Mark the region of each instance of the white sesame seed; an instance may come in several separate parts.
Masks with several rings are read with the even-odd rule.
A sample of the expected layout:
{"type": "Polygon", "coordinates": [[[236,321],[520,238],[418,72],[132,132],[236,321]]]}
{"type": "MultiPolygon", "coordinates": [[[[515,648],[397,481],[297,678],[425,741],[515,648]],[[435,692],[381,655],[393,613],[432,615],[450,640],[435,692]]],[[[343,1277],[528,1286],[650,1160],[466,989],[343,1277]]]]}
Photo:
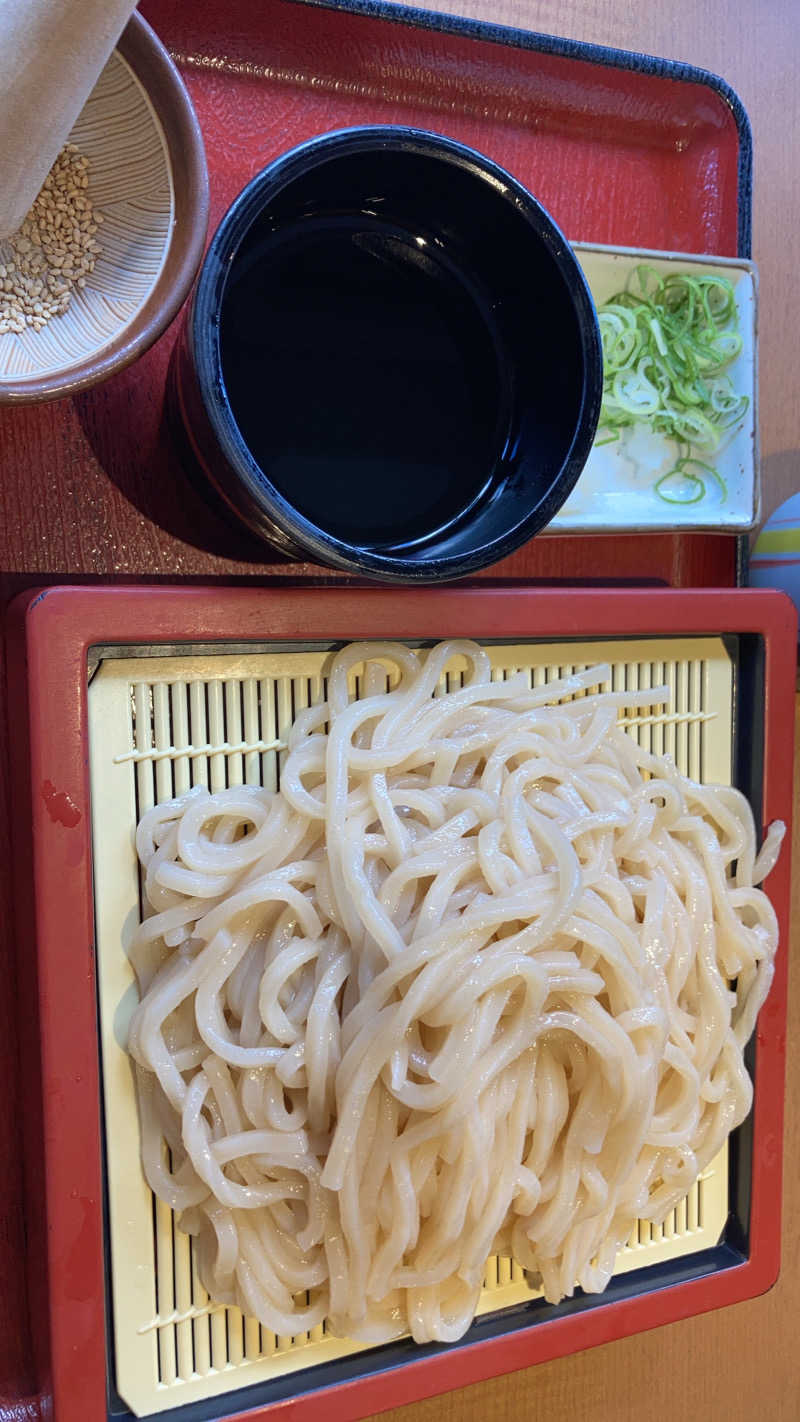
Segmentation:
{"type": "Polygon", "coordinates": [[[38,331],[55,315],[63,313],[68,308],[73,288],[86,286],[86,274],[92,271],[101,248],[93,237],[103,216],[94,212],[89,192],[88,160],[69,142],[61,152],[17,233],[0,244],[0,334],[22,333],[27,326],[38,331]]]}

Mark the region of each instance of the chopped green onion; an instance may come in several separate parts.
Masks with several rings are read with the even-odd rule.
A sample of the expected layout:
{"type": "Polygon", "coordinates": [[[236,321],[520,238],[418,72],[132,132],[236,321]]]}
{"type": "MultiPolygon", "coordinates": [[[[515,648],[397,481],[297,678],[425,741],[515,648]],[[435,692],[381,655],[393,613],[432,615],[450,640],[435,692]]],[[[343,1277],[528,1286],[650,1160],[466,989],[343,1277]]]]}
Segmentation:
{"type": "Polygon", "coordinates": [[[661,404],[658,390],[638,371],[622,370],[615,375],[612,384],[615,407],[635,417],[655,413],[661,404]]]}
{"type": "MultiPolygon", "coordinates": [[[[718,447],[722,434],[740,424],[750,404],[747,395],[737,393],[725,371],[743,349],[734,288],[728,278],[711,273],[694,276],[683,273],[661,274],[644,262],[633,269],[626,289],[618,292],[598,310],[604,361],[604,388],[597,444],[609,443],[619,438],[624,429],[640,422],[688,447],[711,453],[718,447]]],[[[706,494],[705,480],[687,468],[688,455],[655,486],[660,497],[671,503],[696,503],[706,494]],[[684,481],[677,495],[676,471],[684,481]]],[[[712,468],[695,459],[694,465],[722,484],[712,468]]]]}
{"type": "Polygon", "coordinates": [[[664,502],[675,504],[693,504],[698,502],[706,495],[706,487],[702,474],[712,479],[719,485],[723,498],[727,498],[727,486],[724,480],[712,466],[689,456],[684,456],[677,461],[674,467],[659,479],[655,486],[655,492],[664,502]]]}
{"type": "Polygon", "coordinates": [[[690,474],[685,474],[674,468],[659,479],[655,486],[655,493],[665,502],[676,505],[689,505],[701,501],[706,491],[703,481],[690,474]],[[664,490],[668,482],[670,487],[664,490]]]}

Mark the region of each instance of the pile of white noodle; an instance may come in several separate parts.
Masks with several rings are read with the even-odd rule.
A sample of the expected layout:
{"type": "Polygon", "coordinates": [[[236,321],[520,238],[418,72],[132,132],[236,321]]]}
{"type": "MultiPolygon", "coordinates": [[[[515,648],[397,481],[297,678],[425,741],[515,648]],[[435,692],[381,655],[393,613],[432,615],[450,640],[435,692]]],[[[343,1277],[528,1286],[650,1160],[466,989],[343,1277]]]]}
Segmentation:
{"type": "Polygon", "coordinates": [[[374,1343],[409,1331],[417,1341],[458,1339],[473,1319],[488,1255],[509,1254],[541,1281],[548,1299],[603,1289],[636,1217],[658,1222],[676,1205],[750,1108],[752,1091],[742,1054],[771,981],[778,929],[770,901],[755,886],[775,861],[784,827],[773,826],[758,857],[751,809],[734,789],[698,785],[640,747],[616,724],[620,707],[663,702],[666,692],[590,694],[553,704],[608,678],[602,666],[531,691],[525,676],[492,683],[487,655],[471,643],[449,642],[421,657],[399,644],[346,646],[332,661],[328,701],[296,716],[278,793],[248,786],[211,793],[199,787],[144,814],[136,837],[151,914],[139,928],[132,954],[142,992],[128,1038],[138,1078],[144,1170],[150,1186],[196,1238],[202,1281],[214,1300],[238,1305],[278,1335],[297,1335],[327,1319],[338,1333],[374,1343]],[[444,669],[458,653],[470,663],[463,688],[433,697],[444,669]],[[348,695],[348,674],[367,661],[360,701],[348,695]],[[386,664],[399,671],[399,684],[387,693],[386,664]]]}

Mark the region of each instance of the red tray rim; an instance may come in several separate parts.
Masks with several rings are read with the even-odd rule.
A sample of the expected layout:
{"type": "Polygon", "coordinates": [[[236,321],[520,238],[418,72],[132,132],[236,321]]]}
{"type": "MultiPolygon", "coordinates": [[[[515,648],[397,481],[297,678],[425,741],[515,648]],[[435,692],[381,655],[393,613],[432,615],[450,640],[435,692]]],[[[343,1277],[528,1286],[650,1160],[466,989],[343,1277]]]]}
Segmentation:
{"type": "MultiPolygon", "coordinates": [[[[772,591],[644,589],[633,599],[625,589],[469,589],[134,587],[70,586],[25,593],[9,607],[9,711],[21,741],[12,762],[12,784],[20,832],[15,846],[17,883],[35,888],[17,895],[17,934],[21,1001],[39,1027],[26,1033],[30,1062],[26,1149],[30,1301],[40,1387],[61,1422],[105,1416],[107,1399],[101,1123],[94,959],[86,659],[91,646],[225,642],[348,641],[364,636],[426,639],[453,636],[553,639],[654,635],[661,631],[691,635],[754,634],[763,640],[765,660],[763,819],[792,821],[792,781],[786,765],[793,746],[797,616],[788,598],[772,591]],[[41,1097],[32,1100],[37,1075],[41,1097]]],[[[281,1417],[310,1422],[323,1399],[330,1422],[345,1422],[754,1296],[772,1287],[779,1270],[787,952],[779,954],[769,1009],[769,1031],[759,1022],[754,1127],[750,1254],[746,1261],[717,1273],[411,1361],[391,1371],[366,1376],[238,1413],[248,1419],[281,1417]]],[[[768,882],[784,942],[788,941],[790,854],[788,844],[768,882]]]]}
{"type": "Polygon", "coordinates": [[[703,86],[713,91],[730,109],[736,125],[739,143],[737,257],[751,257],[753,140],[749,115],[737,91],[722,77],[711,71],[691,63],[500,24],[427,10],[386,0],[287,0],[287,3],[360,15],[393,23],[556,56],[703,86]]]}
{"type": "MultiPolygon", "coordinates": [[[[634,51],[546,34],[527,29],[431,11],[386,0],[277,0],[279,10],[284,5],[362,18],[367,33],[375,28],[370,23],[462,38],[475,44],[497,46],[501,49],[553,56],[580,65],[589,65],[706,89],[730,114],[736,134],[737,149],[736,208],[736,258],[748,260],[751,255],[752,199],[752,136],[749,118],[740,96],[724,78],[697,65],[634,51]]],[[[749,556],[748,537],[737,532],[700,534],[732,543],[732,584],[738,586],[746,585],[749,556]]],[[[573,535],[566,530],[548,537],[577,538],[581,540],[604,536],[598,530],[573,535]]],[[[158,27],[158,14],[155,8],[149,16],[158,27]]]]}

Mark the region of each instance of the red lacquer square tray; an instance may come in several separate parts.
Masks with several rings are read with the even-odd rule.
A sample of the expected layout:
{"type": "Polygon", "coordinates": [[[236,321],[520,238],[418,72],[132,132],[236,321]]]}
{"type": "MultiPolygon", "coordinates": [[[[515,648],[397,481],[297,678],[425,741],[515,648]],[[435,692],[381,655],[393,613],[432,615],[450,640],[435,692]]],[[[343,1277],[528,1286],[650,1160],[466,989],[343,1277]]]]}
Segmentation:
{"type": "MultiPolygon", "coordinates": [[[[445,636],[554,642],[653,637],[723,636],[733,662],[733,769],[762,823],[790,819],[796,615],[782,594],[745,590],[641,590],[634,599],[626,590],[460,589],[221,589],[217,588],[54,588],[16,601],[10,621],[12,712],[18,735],[15,758],[20,1011],[26,1024],[23,1043],[29,1286],[39,1397],[30,1401],[60,1422],[99,1422],[131,1414],[114,1403],[109,1287],[104,1268],[104,1210],[88,742],[88,674],[103,657],[178,651],[184,646],[224,649],[336,642],[371,636],[420,640],[445,636]]],[[[788,844],[766,884],[778,915],[783,949],[757,1031],[754,1110],[735,1138],[727,1222],[717,1243],[671,1268],[640,1271],[645,1282],[613,1280],[606,1295],[537,1313],[528,1307],[490,1315],[458,1345],[415,1350],[409,1343],[375,1349],[327,1370],[313,1369],[188,1410],[195,1418],[243,1417],[351,1422],[391,1407],[757,1295],[774,1282],[780,1263],[780,1208],[790,852],[788,844]]],[[[30,1416],[12,1407],[3,1418],[30,1416]]]]}
{"type": "MultiPolygon", "coordinates": [[[[750,127],[740,102],[724,82],[690,66],[358,0],[330,7],[265,0],[144,0],[140,8],[171,50],[190,89],[205,136],[211,182],[211,229],[246,181],[278,153],[316,134],[356,124],[395,121],[440,131],[475,146],[509,169],[541,198],[571,240],[725,255],[749,256],[751,165],[750,127]]],[[[5,527],[0,533],[1,567],[14,572],[50,571],[42,548],[79,548],[84,572],[139,576],[237,576],[326,578],[317,567],[288,563],[228,528],[206,509],[184,476],[164,415],[163,391],[174,329],[143,359],[98,390],[51,406],[5,410],[0,418],[0,464],[9,489],[5,527]]],[[[737,580],[737,540],[731,536],[632,534],[623,536],[541,537],[486,573],[487,580],[629,581],[682,585],[733,585],[737,580]]]]}

